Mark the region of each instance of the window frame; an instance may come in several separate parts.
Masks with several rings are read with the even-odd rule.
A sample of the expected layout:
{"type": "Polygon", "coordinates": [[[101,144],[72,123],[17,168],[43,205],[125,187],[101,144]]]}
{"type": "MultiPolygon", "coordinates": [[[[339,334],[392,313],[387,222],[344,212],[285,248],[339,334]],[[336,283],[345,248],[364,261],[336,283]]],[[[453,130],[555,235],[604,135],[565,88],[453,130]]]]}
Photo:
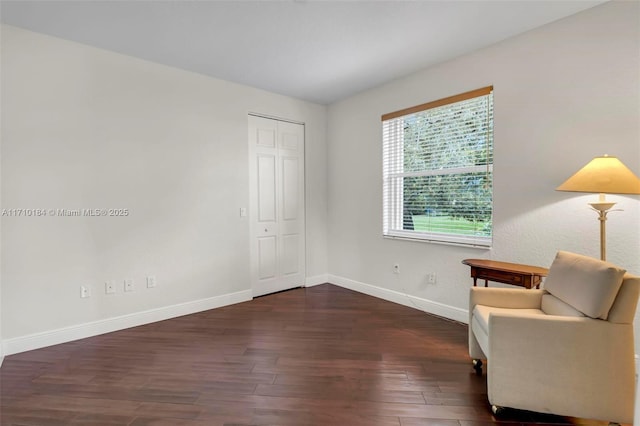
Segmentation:
{"type": "Polygon", "coordinates": [[[426,242],[469,246],[474,247],[491,248],[493,240],[493,110],[493,85],[382,115],[383,169],[383,238],[395,238],[426,242]],[[394,163],[399,158],[404,159],[404,125],[400,125],[401,121],[396,119],[414,115],[432,109],[485,96],[491,96],[491,106],[487,112],[487,119],[492,121],[486,126],[487,136],[487,153],[486,164],[474,165],[444,169],[427,169],[419,171],[404,172],[404,160],[401,172],[389,170],[400,166],[394,163]],[[491,232],[489,236],[477,235],[469,235],[441,232],[408,230],[404,228],[404,178],[452,175],[461,175],[465,173],[485,173],[490,176],[491,187],[490,191],[491,197],[491,232]],[[403,135],[391,138],[387,135],[399,132],[403,135]],[[397,128],[386,129],[385,125],[392,125],[397,128]],[[393,143],[389,142],[388,138],[393,139],[393,143]]]}

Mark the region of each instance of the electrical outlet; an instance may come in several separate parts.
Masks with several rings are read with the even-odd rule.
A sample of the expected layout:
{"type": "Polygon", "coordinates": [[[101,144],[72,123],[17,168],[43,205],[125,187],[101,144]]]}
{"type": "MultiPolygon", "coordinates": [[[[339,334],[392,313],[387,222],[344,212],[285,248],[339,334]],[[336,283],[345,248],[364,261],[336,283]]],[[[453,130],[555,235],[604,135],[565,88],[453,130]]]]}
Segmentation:
{"type": "Polygon", "coordinates": [[[80,297],[83,298],[89,298],[91,295],[91,287],[89,286],[81,286],[80,289],[80,297]]]}
{"type": "Polygon", "coordinates": [[[115,294],[116,292],[116,285],[115,281],[111,280],[105,282],[105,294],[115,294]]]}
{"type": "Polygon", "coordinates": [[[428,283],[431,284],[436,284],[437,280],[437,276],[435,272],[430,272],[432,273],[428,273],[428,283]]]}
{"type": "Polygon", "coordinates": [[[394,264],[393,267],[393,271],[395,274],[399,274],[400,272],[400,268],[399,264],[394,264]]]}
{"type": "Polygon", "coordinates": [[[134,283],[133,279],[125,279],[124,282],[124,291],[126,292],[130,292],[134,291],[134,283]]]}
{"type": "Polygon", "coordinates": [[[147,276],[146,280],[147,284],[147,288],[152,288],[156,287],[157,283],[156,278],[155,276],[147,276]]]}

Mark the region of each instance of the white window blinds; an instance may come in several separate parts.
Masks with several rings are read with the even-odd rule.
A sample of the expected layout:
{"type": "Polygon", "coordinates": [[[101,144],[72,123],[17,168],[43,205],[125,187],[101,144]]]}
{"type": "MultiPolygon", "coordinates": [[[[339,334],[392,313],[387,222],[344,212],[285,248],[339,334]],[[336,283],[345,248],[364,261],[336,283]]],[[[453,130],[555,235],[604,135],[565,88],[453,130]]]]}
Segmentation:
{"type": "Polygon", "coordinates": [[[382,115],[383,143],[383,236],[425,240],[486,247],[491,246],[492,236],[493,113],[493,87],[480,89],[388,114],[382,115]]]}

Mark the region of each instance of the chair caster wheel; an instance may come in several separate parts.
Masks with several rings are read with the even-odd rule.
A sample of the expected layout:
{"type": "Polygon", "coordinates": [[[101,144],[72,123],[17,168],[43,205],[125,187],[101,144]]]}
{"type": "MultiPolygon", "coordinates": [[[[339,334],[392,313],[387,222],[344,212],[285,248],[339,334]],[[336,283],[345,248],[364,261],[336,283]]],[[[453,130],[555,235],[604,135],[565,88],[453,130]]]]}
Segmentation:
{"type": "Polygon", "coordinates": [[[471,362],[473,362],[473,367],[476,373],[476,375],[481,376],[482,374],[482,368],[483,364],[482,360],[479,359],[475,359],[471,362]]]}
{"type": "Polygon", "coordinates": [[[491,409],[493,414],[496,416],[499,416],[503,414],[505,410],[505,408],[500,406],[492,405],[491,409]]]}

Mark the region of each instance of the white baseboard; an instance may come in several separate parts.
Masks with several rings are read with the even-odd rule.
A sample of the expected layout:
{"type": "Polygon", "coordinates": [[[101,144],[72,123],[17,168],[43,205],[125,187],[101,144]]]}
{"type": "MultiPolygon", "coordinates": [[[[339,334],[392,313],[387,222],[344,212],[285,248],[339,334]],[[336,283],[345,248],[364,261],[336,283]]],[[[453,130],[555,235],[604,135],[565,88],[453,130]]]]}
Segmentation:
{"type": "Polygon", "coordinates": [[[91,322],[35,334],[2,340],[3,355],[9,355],[63,343],[142,325],[229,305],[247,301],[253,299],[251,290],[242,291],[174,305],[91,322]]]}
{"type": "Polygon", "coordinates": [[[349,289],[379,298],[423,311],[432,314],[464,323],[468,324],[468,310],[462,309],[399,292],[371,285],[345,278],[333,275],[328,275],[328,282],[349,289]]]}
{"type": "MultiPolygon", "coordinates": [[[[4,340],[0,344],[0,366],[5,356],[89,337],[164,320],[242,302],[252,300],[252,293],[250,289],[238,292],[154,309],[63,328],[4,340]]],[[[307,287],[323,284],[328,282],[336,285],[436,315],[465,323],[468,323],[468,312],[465,310],[414,296],[329,274],[322,274],[306,278],[305,283],[307,287]]]]}
{"type": "Polygon", "coordinates": [[[327,274],[320,274],[322,275],[318,275],[305,278],[305,287],[309,287],[327,283],[329,282],[329,275],[327,274]]]}

